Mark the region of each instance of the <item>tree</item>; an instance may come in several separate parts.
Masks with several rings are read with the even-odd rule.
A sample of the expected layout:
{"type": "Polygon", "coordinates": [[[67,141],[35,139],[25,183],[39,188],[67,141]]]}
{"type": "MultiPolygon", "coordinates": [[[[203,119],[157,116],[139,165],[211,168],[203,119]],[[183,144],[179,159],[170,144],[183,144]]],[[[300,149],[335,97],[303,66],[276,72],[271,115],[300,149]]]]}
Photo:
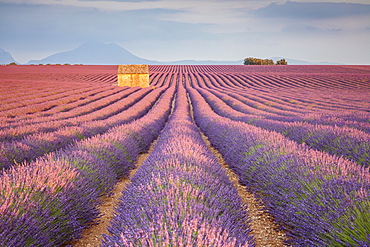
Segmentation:
{"type": "Polygon", "coordinates": [[[263,61],[263,65],[274,65],[274,61],[270,59],[264,59],[263,61]]]}
{"type": "Polygon", "coordinates": [[[274,64],[273,60],[269,59],[260,59],[251,57],[247,57],[249,58],[244,59],[244,65],[274,65],[274,64]]]}
{"type": "MultiPolygon", "coordinates": [[[[261,59],[250,57],[244,59],[244,65],[273,65],[275,64],[273,60],[269,59],[261,59]]],[[[278,61],[277,60],[276,65],[286,65],[288,64],[285,59],[282,59],[278,61]]]]}
{"type": "Polygon", "coordinates": [[[277,61],[276,60],[276,65],[288,65],[287,61],[285,59],[281,59],[277,61]]]}
{"type": "Polygon", "coordinates": [[[245,58],[244,61],[244,65],[255,65],[255,58],[249,57],[250,58],[245,58]]]}

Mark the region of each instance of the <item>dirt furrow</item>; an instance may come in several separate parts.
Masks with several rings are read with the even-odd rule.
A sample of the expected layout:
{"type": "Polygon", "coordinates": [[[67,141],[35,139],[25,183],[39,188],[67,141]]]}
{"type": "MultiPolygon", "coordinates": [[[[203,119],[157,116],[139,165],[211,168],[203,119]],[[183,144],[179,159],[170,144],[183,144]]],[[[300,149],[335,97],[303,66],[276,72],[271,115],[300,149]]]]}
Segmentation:
{"type": "Polygon", "coordinates": [[[232,181],[244,203],[248,206],[248,214],[251,219],[250,226],[251,224],[252,233],[255,238],[256,247],[275,247],[284,246],[283,241],[286,237],[283,231],[279,230],[277,225],[274,221],[272,216],[267,212],[263,210],[263,204],[261,200],[255,197],[252,193],[248,192],[247,188],[239,183],[238,177],[232,170],[225,162],[221,154],[212,146],[207,137],[201,132],[203,139],[211,151],[225,170],[228,177],[232,181]]]}
{"type": "Polygon", "coordinates": [[[110,223],[114,216],[114,209],[118,206],[122,193],[136,172],[144,162],[153,150],[157,142],[156,139],[151,145],[148,151],[145,153],[140,154],[135,164],[135,168],[131,170],[129,176],[118,181],[114,188],[112,192],[109,196],[105,196],[101,198],[102,202],[98,208],[102,215],[99,219],[98,224],[84,230],[82,234],[82,238],[74,242],[68,244],[68,246],[81,247],[93,247],[101,245],[102,237],[103,234],[108,234],[108,227],[110,223]]]}
{"type": "MultiPolygon", "coordinates": [[[[283,243],[286,238],[285,234],[282,230],[278,229],[278,226],[274,220],[272,215],[265,211],[262,200],[257,198],[251,193],[247,189],[247,187],[240,184],[238,176],[234,172],[224,160],[220,152],[212,146],[206,135],[200,130],[199,130],[201,134],[204,141],[209,149],[218,160],[224,169],[230,181],[234,183],[234,185],[237,190],[238,194],[247,206],[248,210],[248,214],[251,220],[250,225],[253,234],[255,238],[256,247],[273,247],[288,246],[283,243]]],[[[188,97],[190,107],[190,113],[193,120],[195,122],[194,118],[193,105],[191,104],[191,100],[188,95],[188,97]]]]}

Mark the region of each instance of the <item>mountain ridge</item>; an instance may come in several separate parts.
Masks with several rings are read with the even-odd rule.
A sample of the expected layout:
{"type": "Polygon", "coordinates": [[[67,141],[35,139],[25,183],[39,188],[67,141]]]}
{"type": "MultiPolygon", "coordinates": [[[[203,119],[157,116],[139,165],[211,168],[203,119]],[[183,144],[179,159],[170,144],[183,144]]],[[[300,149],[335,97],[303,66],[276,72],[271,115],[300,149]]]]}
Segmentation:
{"type": "Polygon", "coordinates": [[[73,50],[62,52],[57,53],[40,60],[31,60],[26,64],[48,64],[46,63],[55,64],[55,63],[62,64],[80,64],[93,65],[97,64],[102,65],[127,64],[137,63],[138,64],[155,64],[160,62],[144,59],[136,56],[120,46],[114,43],[106,44],[94,41],[90,41],[83,44],[77,48],[73,50]]]}
{"type": "MultiPolygon", "coordinates": [[[[56,53],[39,60],[31,60],[25,64],[27,65],[34,64],[74,64],[97,65],[107,65],[130,64],[168,65],[243,65],[243,59],[234,61],[210,60],[188,60],[168,61],[164,62],[146,59],[136,56],[122,47],[114,43],[106,44],[95,41],[89,41],[72,50],[56,53]]],[[[285,58],[289,65],[344,65],[339,63],[321,62],[310,62],[288,58],[285,58]]],[[[15,61],[8,51],[6,52],[0,48],[0,64],[8,64],[15,61]]],[[[272,60],[276,61],[283,58],[281,57],[271,57],[272,60]]]]}
{"type": "Polygon", "coordinates": [[[0,64],[6,64],[13,63],[13,62],[17,63],[9,52],[7,52],[4,50],[0,48],[0,64]]]}

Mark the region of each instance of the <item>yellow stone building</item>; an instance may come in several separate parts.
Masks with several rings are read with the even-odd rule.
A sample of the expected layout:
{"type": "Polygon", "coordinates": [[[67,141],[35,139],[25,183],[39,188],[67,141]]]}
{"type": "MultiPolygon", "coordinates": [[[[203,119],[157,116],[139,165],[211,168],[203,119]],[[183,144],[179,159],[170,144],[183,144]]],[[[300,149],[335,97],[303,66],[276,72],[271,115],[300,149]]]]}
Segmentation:
{"type": "Polygon", "coordinates": [[[118,86],[122,86],[120,87],[126,86],[133,87],[138,86],[143,88],[145,87],[149,87],[149,66],[147,65],[118,65],[118,86]]]}

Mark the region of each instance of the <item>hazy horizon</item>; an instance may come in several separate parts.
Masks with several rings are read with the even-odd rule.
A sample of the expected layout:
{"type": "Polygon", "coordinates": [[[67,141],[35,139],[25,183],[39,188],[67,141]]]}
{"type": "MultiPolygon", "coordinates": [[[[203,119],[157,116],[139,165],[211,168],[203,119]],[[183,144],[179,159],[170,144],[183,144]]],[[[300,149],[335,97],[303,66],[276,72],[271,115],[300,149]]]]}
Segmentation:
{"type": "Polygon", "coordinates": [[[149,0],[145,1],[121,0],[100,1],[96,0],[0,0],[0,47],[11,54],[17,62],[26,63],[30,60],[38,60],[56,53],[75,49],[87,41],[97,41],[105,43],[116,43],[137,56],[150,60],[164,61],[191,60],[219,60],[231,61],[240,60],[246,57],[285,57],[312,62],[328,62],[348,64],[370,64],[370,54],[368,46],[370,42],[370,5],[367,0],[358,0],[348,3],[341,1],[307,1],[229,0],[187,0],[183,1],[171,0],[149,0]]]}

